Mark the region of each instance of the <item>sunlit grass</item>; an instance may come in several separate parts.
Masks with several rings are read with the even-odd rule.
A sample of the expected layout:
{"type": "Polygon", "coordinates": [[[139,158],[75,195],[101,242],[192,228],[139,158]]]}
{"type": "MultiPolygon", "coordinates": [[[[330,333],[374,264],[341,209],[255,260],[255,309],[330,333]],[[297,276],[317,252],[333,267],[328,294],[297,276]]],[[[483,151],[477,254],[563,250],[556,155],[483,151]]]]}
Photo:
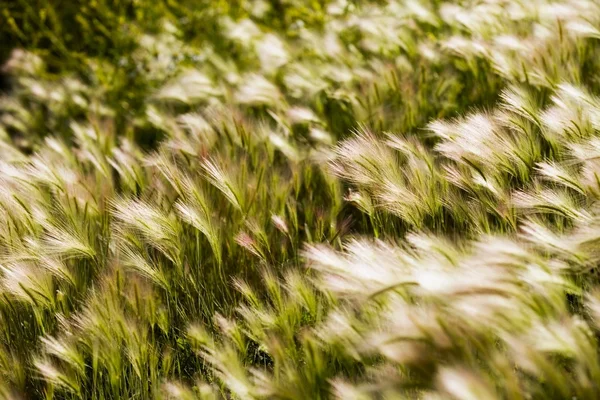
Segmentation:
{"type": "Polygon", "coordinates": [[[361,399],[379,398],[458,399],[598,398],[600,377],[598,264],[600,176],[600,82],[598,78],[600,8],[594,0],[522,1],[122,1],[103,0],[94,2],[18,1],[0,5],[5,61],[0,72],[8,84],[0,100],[0,398],[361,399]]]}

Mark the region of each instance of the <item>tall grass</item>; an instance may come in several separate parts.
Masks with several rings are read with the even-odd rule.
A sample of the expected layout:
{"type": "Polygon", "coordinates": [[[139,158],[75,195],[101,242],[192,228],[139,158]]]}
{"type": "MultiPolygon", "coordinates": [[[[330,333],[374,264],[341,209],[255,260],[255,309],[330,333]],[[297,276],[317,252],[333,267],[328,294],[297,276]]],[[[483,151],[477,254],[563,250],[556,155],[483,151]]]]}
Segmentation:
{"type": "Polygon", "coordinates": [[[0,5],[6,58],[1,71],[8,83],[0,99],[0,338],[0,398],[362,399],[379,398],[459,399],[598,398],[600,389],[598,243],[600,180],[600,82],[597,77],[600,48],[600,6],[593,0],[412,1],[129,1],[13,1],[0,5]]]}

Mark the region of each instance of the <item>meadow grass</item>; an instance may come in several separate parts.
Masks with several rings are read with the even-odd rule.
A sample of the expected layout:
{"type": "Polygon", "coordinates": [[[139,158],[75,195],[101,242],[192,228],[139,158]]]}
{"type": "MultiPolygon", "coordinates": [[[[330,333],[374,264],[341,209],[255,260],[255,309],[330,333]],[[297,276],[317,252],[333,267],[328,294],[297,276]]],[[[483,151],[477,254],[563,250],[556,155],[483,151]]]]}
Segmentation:
{"type": "Polygon", "coordinates": [[[17,0],[0,4],[3,88],[0,101],[0,398],[13,399],[457,399],[597,399],[600,395],[600,284],[598,276],[600,220],[597,201],[600,197],[600,4],[594,0],[415,0],[97,1],[17,0]]]}

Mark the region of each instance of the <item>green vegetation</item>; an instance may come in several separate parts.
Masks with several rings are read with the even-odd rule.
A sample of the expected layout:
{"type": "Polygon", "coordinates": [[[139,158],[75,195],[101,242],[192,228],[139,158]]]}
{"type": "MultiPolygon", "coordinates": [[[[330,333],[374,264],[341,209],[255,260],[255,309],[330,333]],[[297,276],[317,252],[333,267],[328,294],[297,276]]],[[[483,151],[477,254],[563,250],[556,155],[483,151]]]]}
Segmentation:
{"type": "Polygon", "coordinates": [[[0,51],[4,87],[0,101],[0,374],[0,398],[11,399],[450,399],[598,399],[600,395],[600,4],[595,0],[336,0],[155,0],[11,0],[0,3],[0,51]]]}

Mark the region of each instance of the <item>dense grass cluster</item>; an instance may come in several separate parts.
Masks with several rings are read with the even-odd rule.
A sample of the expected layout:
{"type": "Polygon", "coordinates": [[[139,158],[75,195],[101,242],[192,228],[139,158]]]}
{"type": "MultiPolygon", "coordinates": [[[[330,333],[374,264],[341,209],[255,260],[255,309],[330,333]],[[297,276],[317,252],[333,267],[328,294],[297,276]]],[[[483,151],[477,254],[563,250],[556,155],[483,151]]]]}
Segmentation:
{"type": "Polygon", "coordinates": [[[43,0],[0,3],[7,86],[0,98],[0,359],[0,398],[13,399],[401,399],[598,399],[600,395],[600,3],[595,0],[321,0],[191,1],[43,0]]]}

